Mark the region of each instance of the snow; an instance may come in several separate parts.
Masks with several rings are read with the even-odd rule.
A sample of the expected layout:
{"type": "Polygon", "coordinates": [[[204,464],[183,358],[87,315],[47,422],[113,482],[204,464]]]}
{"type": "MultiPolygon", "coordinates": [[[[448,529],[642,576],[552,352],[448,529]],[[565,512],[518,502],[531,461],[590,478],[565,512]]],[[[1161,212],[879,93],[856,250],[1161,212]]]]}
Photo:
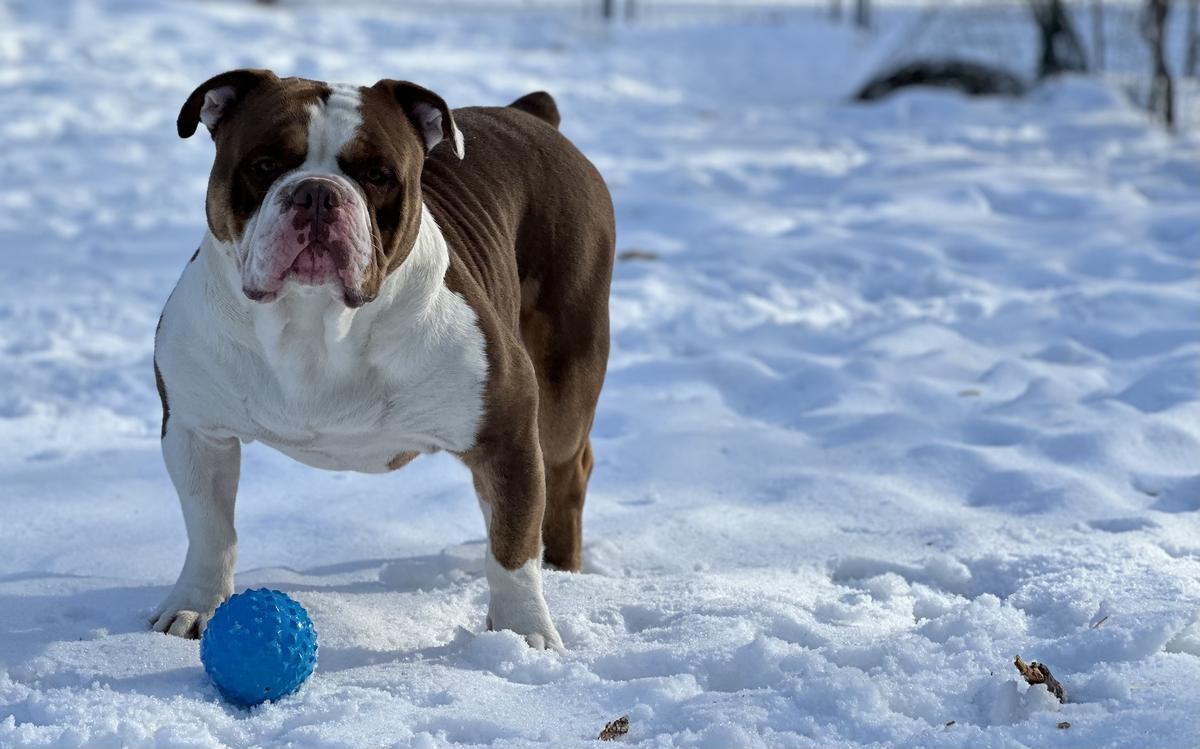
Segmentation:
{"type": "Polygon", "coordinates": [[[262,9],[249,4],[78,1],[0,4],[0,514],[0,746],[585,746],[610,719],[630,715],[630,746],[1190,746],[1200,728],[1200,329],[1195,294],[1200,256],[1200,140],[1162,133],[1105,86],[1081,78],[1054,82],[1023,101],[974,101],[946,92],[914,91],[865,108],[844,101],[878,54],[876,39],[827,25],[816,10],[761,23],[723,21],[601,30],[567,14],[404,13],[379,7],[262,9]],[[201,237],[210,142],[175,138],[174,116],[190,89],[213,72],[245,64],[338,81],[407,77],[440,91],[452,104],[503,103],[539,87],[558,97],[565,131],[594,159],[614,189],[622,249],[653,254],[618,263],[613,292],[614,353],[594,432],[597,462],[586,518],[585,574],[547,573],[547,598],[569,652],[534,652],[510,632],[483,633],[482,524],[465,469],[442,455],[382,477],[312,471],[256,444],[243,454],[238,587],[279,587],[306,605],[321,636],[319,670],[297,695],[246,712],[222,703],[200,667],[197,644],[145,631],[144,617],[166,593],[184,556],[184,527],[158,452],[159,409],[151,369],[152,335],[164,298],[201,237]],[[1019,680],[1015,656],[1046,663],[1069,692],[1066,705],[1019,680]]]}

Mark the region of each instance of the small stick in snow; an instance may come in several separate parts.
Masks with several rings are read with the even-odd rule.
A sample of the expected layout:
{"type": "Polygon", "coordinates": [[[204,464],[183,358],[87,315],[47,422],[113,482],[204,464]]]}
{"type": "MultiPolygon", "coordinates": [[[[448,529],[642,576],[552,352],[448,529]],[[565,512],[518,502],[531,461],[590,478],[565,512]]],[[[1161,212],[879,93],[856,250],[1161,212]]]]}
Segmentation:
{"type": "Polygon", "coordinates": [[[1105,615],[1093,624],[1091,626],[1092,629],[1096,629],[1102,626],[1106,622],[1110,615],[1105,615]]]}
{"type": "Polygon", "coordinates": [[[602,741],[611,741],[623,737],[629,732],[630,726],[629,718],[626,714],[608,723],[600,733],[598,739],[602,741]]]}
{"type": "Polygon", "coordinates": [[[1033,661],[1027,665],[1018,654],[1014,661],[1016,668],[1030,685],[1045,684],[1048,690],[1062,703],[1066,703],[1066,692],[1062,685],[1053,676],[1048,668],[1043,664],[1033,661]]]}

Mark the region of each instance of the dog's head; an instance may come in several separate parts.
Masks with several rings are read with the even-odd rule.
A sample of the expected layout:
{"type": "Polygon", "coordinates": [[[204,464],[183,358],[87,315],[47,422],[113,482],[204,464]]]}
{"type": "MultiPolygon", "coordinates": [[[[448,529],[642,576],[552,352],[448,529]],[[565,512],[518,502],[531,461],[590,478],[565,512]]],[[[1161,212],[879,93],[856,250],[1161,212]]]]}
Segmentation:
{"type": "Polygon", "coordinates": [[[358,307],[375,298],[386,275],[402,263],[416,240],[421,218],[421,174],[428,151],[445,139],[460,159],[463,155],[462,137],[444,100],[435,93],[406,81],[382,80],[370,87],[347,86],[297,78],[281,79],[268,70],[245,70],[225,72],[199,86],[184,103],[177,122],[180,137],[190,137],[202,122],[215,140],[216,154],[207,192],[207,219],[212,234],[230,248],[241,275],[243,291],[252,301],[271,302],[289,288],[315,285],[341,294],[347,306],[358,307]]]}

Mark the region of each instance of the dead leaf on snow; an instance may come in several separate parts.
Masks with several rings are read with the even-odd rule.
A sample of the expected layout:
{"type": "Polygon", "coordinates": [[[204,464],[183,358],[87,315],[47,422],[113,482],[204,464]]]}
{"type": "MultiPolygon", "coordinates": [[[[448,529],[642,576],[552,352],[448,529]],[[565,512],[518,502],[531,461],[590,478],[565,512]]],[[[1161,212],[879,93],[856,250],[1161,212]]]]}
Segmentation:
{"type": "Polygon", "coordinates": [[[600,733],[598,739],[604,741],[611,741],[623,737],[629,732],[630,726],[629,718],[626,714],[608,723],[600,733]]]}

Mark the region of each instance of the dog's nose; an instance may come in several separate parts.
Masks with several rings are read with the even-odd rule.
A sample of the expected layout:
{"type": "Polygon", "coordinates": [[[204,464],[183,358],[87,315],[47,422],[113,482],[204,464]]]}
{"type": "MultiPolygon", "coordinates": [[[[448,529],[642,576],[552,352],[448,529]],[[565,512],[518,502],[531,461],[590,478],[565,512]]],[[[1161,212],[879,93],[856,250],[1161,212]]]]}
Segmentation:
{"type": "Polygon", "coordinates": [[[312,212],[314,220],[318,219],[323,212],[329,211],[341,205],[341,199],[338,191],[332,181],[322,178],[307,178],[297,185],[292,195],[292,204],[300,208],[312,212]]]}

